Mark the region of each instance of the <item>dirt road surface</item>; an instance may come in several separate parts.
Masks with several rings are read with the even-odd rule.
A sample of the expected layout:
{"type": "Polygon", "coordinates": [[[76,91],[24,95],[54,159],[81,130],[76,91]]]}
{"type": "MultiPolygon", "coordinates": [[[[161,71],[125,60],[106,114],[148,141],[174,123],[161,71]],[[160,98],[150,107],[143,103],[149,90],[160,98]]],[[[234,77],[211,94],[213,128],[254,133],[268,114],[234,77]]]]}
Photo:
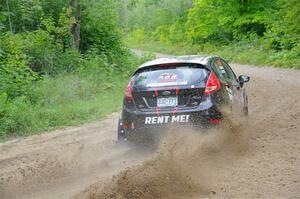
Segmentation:
{"type": "MultiPolygon", "coordinates": [[[[130,199],[147,198],[152,199],[167,198],[236,198],[247,199],[257,198],[290,199],[300,198],[300,71],[289,69],[277,69],[269,67],[257,67],[245,65],[231,64],[237,74],[245,74],[251,76],[251,82],[245,86],[248,90],[250,115],[248,121],[243,121],[238,118],[228,122],[223,129],[215,130],[208,133],[200,133],[195,130],[176,132],[176,129],[170,129],[167,137],[158,149],[149,151],[136,148],[115,146],[118,113],[114,113],[102,121],[76,127],[72,127],[40,135],[9,141],[0,145],[0,199],[21,198],[53,199],[84,198],[122,198],[130,199]]],[[[159,57],[167,56],[158,54],[159,57]]]]}

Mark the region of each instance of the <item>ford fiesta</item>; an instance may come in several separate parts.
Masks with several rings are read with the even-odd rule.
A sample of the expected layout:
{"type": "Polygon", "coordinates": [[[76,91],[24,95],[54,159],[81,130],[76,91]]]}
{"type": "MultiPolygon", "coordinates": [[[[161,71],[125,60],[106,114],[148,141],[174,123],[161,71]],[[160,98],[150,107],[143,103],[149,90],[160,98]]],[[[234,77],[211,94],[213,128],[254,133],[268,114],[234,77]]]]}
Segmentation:
{"type": "Polygon", "coordinates": [[[250,80],[250,77],[243,75],[237,77],[227,62],[222,58],[215,56],[182,56],[178,57],[157,59],[146,63],[138,68],[133,75],[125,91],[124,101],[122,113],[118,125],[118,141],[139,141],[159,134],[163,128],[173,125],[182,127],[189,126],[204,128],[209,128],[217,125],[222,122],[223,115],[220,110],[224,106],[232,107],[232,110],[240,110],[244,115],[248,115],[248,105],[247,96],[243,85],[250,80]]]}

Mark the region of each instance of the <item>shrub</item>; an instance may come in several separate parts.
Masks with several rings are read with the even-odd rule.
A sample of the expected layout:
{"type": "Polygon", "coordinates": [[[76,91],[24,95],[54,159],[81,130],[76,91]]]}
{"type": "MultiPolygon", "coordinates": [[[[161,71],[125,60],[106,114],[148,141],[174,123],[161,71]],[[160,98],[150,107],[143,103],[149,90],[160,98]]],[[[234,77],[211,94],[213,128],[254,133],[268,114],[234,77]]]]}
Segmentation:
{"type": "Polygon", "coordinates": [[[19,96],[26,95],[30,92],[29,87],[33,82],[39,79],[38,75],[34,72],[27,66],[28,60],[27,55],[23,52],[23,48],[22,44],[23,36],[21,35],[15,35],[7,33],[9,34],[0,35],[1,40],[0,41],[0,93],[6,93],[9,98],[13,98],[19,96]]]}
{"type": "Polygon", "coordinates": [[[34,126],[35,119],[31,107],[24,96],[18,97],[12,100],[8,100],[6,94],[2,94],[0,97],[0,136],[5,136],[9,134],[19,133],[17,134],[22,135],[23,135],[27,133],[30,128],[28,128],[34,126]]]}

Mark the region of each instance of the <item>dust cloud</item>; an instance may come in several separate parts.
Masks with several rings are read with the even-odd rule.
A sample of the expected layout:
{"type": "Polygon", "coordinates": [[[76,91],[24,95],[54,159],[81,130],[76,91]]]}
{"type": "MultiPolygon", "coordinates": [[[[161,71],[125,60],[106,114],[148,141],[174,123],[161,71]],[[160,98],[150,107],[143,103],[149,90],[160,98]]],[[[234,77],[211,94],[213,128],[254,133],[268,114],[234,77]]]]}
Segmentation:
{"type": "Polygon", "coordinates": [[[247,153],[248,148],[246,130],[247,122],[235,119],[235,124],[226,117],[224,125],[216,129],[183,129],[179,130],[174,127],[167,130],[166,135],[150,159],[146,160],[142,164],[126,168],[118,174],[113,176],[111,180],[105,183],[96,183],[74,198],[103,199],[136,199],[145,198],[149,199],[170,198],[204,198],[215,193],[213,185],[218,176],[222,170],[229,166],[231,162],[247,153]]]}

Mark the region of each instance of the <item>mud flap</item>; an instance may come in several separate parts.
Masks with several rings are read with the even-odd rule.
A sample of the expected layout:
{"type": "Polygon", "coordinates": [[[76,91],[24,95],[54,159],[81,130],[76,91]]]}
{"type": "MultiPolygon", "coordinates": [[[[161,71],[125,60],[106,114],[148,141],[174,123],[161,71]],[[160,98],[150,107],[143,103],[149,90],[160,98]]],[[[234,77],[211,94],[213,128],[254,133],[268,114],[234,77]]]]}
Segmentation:
{"type": "Polygon", "coordinates": [[[122,120],[121,117],[118,121],[117,137],[117,143],[122,143],[126,141],[125,137],[125,133],[122,120]]]}

